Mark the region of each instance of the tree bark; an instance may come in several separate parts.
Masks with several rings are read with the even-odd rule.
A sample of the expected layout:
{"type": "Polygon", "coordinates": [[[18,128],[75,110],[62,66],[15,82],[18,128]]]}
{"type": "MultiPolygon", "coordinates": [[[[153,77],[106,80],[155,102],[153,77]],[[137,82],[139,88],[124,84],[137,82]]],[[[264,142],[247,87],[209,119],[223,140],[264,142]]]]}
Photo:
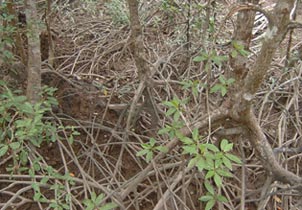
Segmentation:
{"type": "Polygon", "coordinates": [[[28,76],[27,83],[28,81],[26,94],[28,99],[31,103],[35,103],[39,100],[39,96],[41,91],[41,63],[40,40],[40,36],[39,20],[37,12],[36,5],[34,0],[25,0],[26,13],[27,25],[28,50],[28,59],[27,68],[28,76]]]}
{"type": "Polygon", "coordinates": [[[248,134],[250,141],[258,153],[263,166],[269,173],[273,175],[274,179],[284,183],[287,183],[300,188],[302,183],[302,178],[283,168],[281,166],[276,159],[272,150],[253,112],[252,104],[254,96],[260,87],[270,67],[275,52],[284,38],[288,30],[288,26],[290,22],[290,14],[295,2],[294,0],[279,0],[271,14],[278,14],[276,15],[272,15],[272,20],[269,24],[266,34],[262,43],[262,47],[254,65],[248,72],[243,82],[243,86],[235,92],[230,95],[229,100],[231,103],[230,117],[248,130],[248,134]]]}

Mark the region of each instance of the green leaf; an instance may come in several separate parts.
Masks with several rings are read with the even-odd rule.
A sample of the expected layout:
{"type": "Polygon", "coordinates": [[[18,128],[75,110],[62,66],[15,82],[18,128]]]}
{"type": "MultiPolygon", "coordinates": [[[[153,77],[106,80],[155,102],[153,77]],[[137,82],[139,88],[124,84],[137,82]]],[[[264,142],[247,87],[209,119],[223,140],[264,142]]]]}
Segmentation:
{"type": "Polygon", "coordinates": [[[7,153],[9,147],[7,146],[9,145],[1,145],[0,152],[0,157],[3,156],[7,153]]]}
{"type": "Polygon", "coordinates": [[[17,96],[14,98],[14,102],[17,103],[23,103],[27,100],[26,96],[17,96]]]}
{"type": "Polygon", "coordinates": [[[227,85],[233,84],[235,81],[235,79],[233,78],[231,78],[227,80],[227,85]]]}
{"type": "Polygon", "coordinates": [[[222,186],[222,180],[220,176],[216,173],[214,176],[214,181],[217,186],[220,187],[222,186]]]}
{"type": "Polygon", "coordinates": [[[168,116],[169,116],[176,112],[177,110],[175,108],[172,108],[168,109],[168,110],[165,115],[168,116]]]}
{"type": "Polygon", "coordinates": [[[224,96],[226,95],[227,91],[226,87],[222,86],[221,89],[221,95],[224,96]]]}
{"type": "Polygon", "coordinates": [[[228,59],[228,57],[226,56],[214,56],[213,58],[212,56],[212,61],[217,65],[221,65],[223,61],[227,61],[228,59]]]}
{"type": "Polygon", "coordinates": [[[196,141],[200,140],[198,139],[199,137],[199,132],[197,128],[194,128],[193,132],[192,133],[192,138],[196,141]]]}
{"type": "Polygon", "coordinates": [[[211,170],[209,170],[206,175],[205,178],[206,179],[208,179],[214,176],[215,175],[215,171],[211,170]]]}
{"type": "Polygon", "coordinates": [[[190,145],[188,146],[184,146],[182,147],[184,151],[184,154],[188,154],[192,155],[193,154],[197,154],[198,151],[195,145],[190,145]]]}
{"type": "Polygon", "coordinates": [[[205,186],[205,187],[210,194],[213,195],[215,194],[213,186],[211,185],[209,181],[206,180],[204,184],[205,186]]]}
{"type": "Polygon", "coordinates": [[[222,159],[224,165],[230,170],[232,170],[232,164],[230,160],[226,157],[224,156],[222,159]]]}
{"type": "Polygon", "coordinates": [[[159,136],[160,135],[162,135],[168,133],[170,130],[170,128],[166,127],[163,128],[158,131],[159,136]]]}
{"type": "Polygon", "coordinates": [[[33,197],[34,202],[35,201],[39,201],[42,196],[43,195],[39,192],[35,192],[35,193],[33,197]]]}
{"type": "Polygon", "coordinates": [[[199,171],[201,172],[206,166],[206,161],[203,159],[205,158],[199,157],[198,162],[197,160],[196,165],[199,171]]]}
{"type": "Polygon", "coordinates": [[[32,104],[28,103],[30,102],[25,102],[22,106],[22,111],[25,113],[29,114],[33,114],[34,112],[34,108],[33,110],[32,104]]]}
{"type": "Polygon", "coordinates": [[[152,147],[147,143],[143,143],[141,144],[142,148],[143,148],[147,150],[150,150],[152,147]]]}
{"type": "Polygon", "coordinates": [[[22,150],[19,157],[20,157],[21,164],[24,166],[25,165],[28,163],[28,152],[24,150],[22,150]]]}
{"type": "Polygon", "coordinates": [[[232,58],[236,58],[238,55],[238,54],[237,50],[232,50],[231,54],[232,58]]]}
{"type": "Polygon", "coordinates": [[[215,93],[219,91],[220,91],[223,86],[220,84],[216,84],[210,89],[210,93],[215,93]]]}
{"type": "Polygon", "coordinates": [[[232,161],[236,163],[241,164],[242,163],[240,159],[236,156],[228,153],[229,154],[225,154],[226,157],[232,161]]]}
{"type": "Polygon", "coordinates": [[[62,206],[60,208],[63,210],[69,210],[70,209],[69,205],[65,203],[64,205],[64,203],[60,205],[62,206]]]}
{"type": "Polygon", "coordinates": [[[95,202],[96,205],[102,204],[101,203],[103,200],[105,196],[102,192],[100,195],[98,195],[94,202],[95,202]]]}
{"type": "Polygon", "coordinates": [[[226,84],[226,80],[224,76],[222,75],[220,75],[218,79],[219,79],[220,83],[225,85],[226,84]]]}
{"type": "Polygon", "coordinates": [[[41,184],[45,184],[49,181],[49,177],[46,177],[46,176],[42,178],[40,182],[41,184]]]}
{"type": "Polygon", "coordinates": [[[150,162],[152,160],[153,156],[153,152],[151,151],[149,151],[146,156],[146,162],[150,162]]]}
{"type": "Polygon", "coordinates": [[[95,192],[93,191],[91,194],[91,199],[94,203],[96,199],[96,197],[97,197],[95,192]]]}
{"type": "Polygon", "coordinates": [[[232,150],[233,148],[233,143],[230,143],[226,145],[223,150],[224,152],[228,152],[232,150]]]}
{"type": "Polygon", "coordinates": [[[33,169],[29,169],[28,172],[28,174],[31,175],[29,176],[33,178],[35,175],[34,170],[33,169]]]}
{"type": "Polygon", "coordinates": [[[205,210],[211,210],[215,204],[216,202],[214,199],[213,200],[209,200],[206,205],[205,210]]]}
{"type": "Polygon", "coordinates": [[[106,204],[99,209],[102,210],[110,210],[114,208],[118,207],[118,205],[114,203],[108,203],[106,204]]]}
{"type": "Polygon", "coordinates": [[[157,150],[163,153],[167,153],[169,151],[167,147],[165,146],[159,146],[155,148],[157,149],[155,150],[157,150]]]}
{"type": "Polygon", "coordinates": [[[33,162],[33,169],[36,171],[40,171],[41,168],[39,163],[35,162],[34,164],[33,162]]]}
{"type": "Polygon", "coordinates": [[[162,103],[166,106],[170,107],[174,107],[174,104],[170,101],[165,101],[162,103]]]}
{"type": "Polygon", "coordinates": [[[15,151],[15,150],[19,149],[21,145],[20,142],[13,142],[9,144],[10,148],[15,151]]]}
{"type": "Polygon", "coordinates": [[[178,137],[182,143],[186,144],[187,145],[193,144],[194,143],[192,139],[188,138],[189,137],[181,136],[183,137],[178,137]]]}
{"type": "Polygon", "coordinates": [[[136,156],[139,157],[146,155],[149,151],[150,150],[145,149],[143,150],[142,150],[136,153],[136,156]]]}
{"type": "Polygon", "coordinates": [[[229,172],[225,170],[221,169],[217,169],[216,172],[218,174],[221,176],[226,177],[233,177],[233,175],[229,172]]]}
{"type": "Polygon", "coordinates": [[[228,140],[224,139],[222,139],[222,141],[220,143],[220,147],[223,151],[224,149],[227,145],[228,144],[228,140]]]}
{"type": "Polygon", "coordinates": [[[213,200],[214,199],[213,196],[209,195],[205,195],[207,196],[203,196],[199,198],[199,201],[206,202],[210,200],[213,200]]]}
{"type": "Polygon", "coordinates": [[[242,49],[243,50],[238,50],[241,55],[245,57],[249,55],[250,54],[249,51],[242,49]]]}
{"type": "Polygon", "coordinates": [[[197,157],[195,157],[191,159],[188,164],[188,167],[191,168],[195,167],[197,161],[197,157]]]}
{"type": "Polygon", "coordinates": [[[154,147],[156,143],[156,140],[154,138],[150,138],[150,139],[149,143],[151,147],[154,147]]]}
{"type": "Polygon", "coordinates": [[[219,195],[218,194],[217,199],[219,202],[228,202],[227,198],[225,196],[219,195]]]}
{"type": "Polygon", "coordinates": [[[83,204],[87,206],[93,203],[90,199],[84,199],[82,202],[83,204]]]}
{"type": "MultiPolygon", "coordinates": [[[[220,168],[221,167],[223,163],[222,158],[217,158],[215,161],[215,168],[220,168]]],[[[222,153],[218,153],[218,155],[220,154],[222,153]]]]}
{"type": "MultiPolygon", "coordinates": [[[[68,137],[67,140],[69,144],[73,144],[74,142],[74,137],[72,135],[68,137]]],[[[53,143],[55,140],[54,138],[54,140],[53,143]]]]}
{"type": "Polygon", "coordinates": [[[196,62],[201,62],[206,60],[209,58],[202,56],[197,56],[193,58],[193,61],[196,62]]]}
{"type": "Polygon", "coordinates": [[[206,146],[206,148],[214,152],[219,152],[219,149],[213,144],[208,143],[204,145],[206,146]]]}
{"type": "Polygon", "coordinates": [[[178,121],[180,117],[180,113],[181,112],[177,111],[175,112],[173,117],[174,121],[178,121]]]}
{"type": "Polygon", "coordinates": [[[95,207],[93,202],[89,199],[85,199],[83,202],[83,203],[86,207],[85,210],[94,210],[94,206],[95,207]]]}

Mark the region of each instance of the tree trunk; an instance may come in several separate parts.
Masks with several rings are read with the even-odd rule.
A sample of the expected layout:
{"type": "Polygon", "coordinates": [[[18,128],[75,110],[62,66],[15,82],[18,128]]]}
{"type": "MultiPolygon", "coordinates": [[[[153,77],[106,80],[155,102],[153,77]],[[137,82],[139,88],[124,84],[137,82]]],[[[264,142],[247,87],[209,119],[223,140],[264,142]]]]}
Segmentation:
{"type": "Polygon", "coordinates": [[[34,0],[25,0],[26,13],[27,25],[28,50],[28,59],[27,68],[28,76],[27,83],[28,81],[26,94],[28,99],[31,103],[35,103],[39,100],[40,96],[41,88],[41,63],[40,40],[40,31],[39,24],[40,24],[37,12],[36,5],[34,0]]]}

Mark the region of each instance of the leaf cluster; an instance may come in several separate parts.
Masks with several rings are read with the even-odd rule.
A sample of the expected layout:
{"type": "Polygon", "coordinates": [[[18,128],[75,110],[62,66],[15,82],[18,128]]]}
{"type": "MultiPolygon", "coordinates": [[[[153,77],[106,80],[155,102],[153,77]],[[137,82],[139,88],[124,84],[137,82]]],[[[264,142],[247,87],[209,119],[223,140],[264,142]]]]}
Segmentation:
{"type": "Polygon", "coordinates": [[[94,192],[92,192],[91,195],[90,199],[85,199],[83,202],[83,203],[86,207],[85,210],[110,210],[115,208],[119,205],[114,204],[116,203],[110,202],[105,204],[101,204],[105,202],[104,201],[105,195],[102,193],[98,195],[94,192]]]}
{"type": "Polygon", "coordinates": [[[210,90],[210,93],[214,93],[219,92],[221,93],[221,96],[225,96],[227,94],[228,88],[229,86],[235,82],[235,79],[231,78],[227,79],[222,75],[220,75],[218,79],[219,79],[219,83],[215,84],[210,90]]]}

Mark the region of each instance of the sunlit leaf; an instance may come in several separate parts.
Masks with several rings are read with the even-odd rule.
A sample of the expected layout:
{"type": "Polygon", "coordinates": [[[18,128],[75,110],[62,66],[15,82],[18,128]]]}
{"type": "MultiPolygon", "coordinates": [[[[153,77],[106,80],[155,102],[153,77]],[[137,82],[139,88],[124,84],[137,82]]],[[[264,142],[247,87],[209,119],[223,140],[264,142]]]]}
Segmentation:
{"type": "Polygon", "coordinates": [[[21,145],[20,142],[13,142],[9,144],[9,145],[12,150],[16,150],[20,148],[21,145]]]}
{"type": "Polygon", "coordinates": [[[220,176],[227,177],[233,177],[233,174],[232,174],[227,170],[220,168],[222,169],[216,169],[216,173],[220,175],[220,176]]]}
{"type": "Polygon", "coordinates": [[[0,152],[0,157],[6,154],[8,150],[9,146],[8,148],[8,145],[1,145],[0,152]]]}
{"type": "Polygon", "coordinates": [[[179,138],[182,143],[189,145],[194,143],[192,139],[188,138],[189,137],[181,136],[183,137],[179,138]]]}
{"type": "Polygon", "coordinates": [[[206,205],[205,210],[211,210],[215,204],[216,202],[214,199],[213,200],[209,200],[206,205]]]}
{"type": "Polygon", "coordinates": [[[219,202],[228,202],[227,198],[225,196],[219,195],[218,194],[217,199],[219,202]]]}
{"type": "Polygon", "coordinates": [[[196,146],[192,145],[188,146],[184,146],[182,147],[184,151],[184,154],[196,154],[197,153],[197,149],[196,146]]]}
{"type": "Polygon", "coordinates": [[[213,144],[205,144],[206,148],[214,152],[219,152],[219,149],[213,144]]]}
{"type": "Polygon", "coordinates": [[[224,156],[222,159],[224,165],[230,170],[232,170],[232,164],[230,160],[226,157],[224,156]]]}
{"type": "Polygon", "coordinates": [[[214,176],[214,181],[217,186],[220,187],[222,186],[222,180],[220,176],[219,174],[218,176],[217,172],[214,176]]]}
{"type": "Polygon", "coordinates": [[[156,147],[157,150],[161,152],[166,153],[169,151],[167,147],[165,146],[160,146],[156,147]]]}
{"type": "Polygon", "coordinates": [[[110,210],[114,208],[118,207],[118,205],[114,203],[108,203],[106,204],[100,208],[98,209],[101,210],[110,210]]]}
{"type": "Polygon", "coordinates": [[[206,202],[215,198],[212,197],[214,196],[208,195],[204,196],[203,196],[199,198],[199,201],[206,202]]]}
{"type": "Polygon", "coordinates": [[[192,133],[192,138],[196,141],[197,141],[199,136],[199,132],[197,128],[194,128],[193,132],[192,133]]]}
{"type": "Polygon", "coordinates": [[[180,112],[177,111],[175,112],[173,117],[174,121],[178,121],[180,117],[180,112]]]}
{"type": "Polygon", "coordinates": [[[104,192],[103,194],[102,192],[100,195],[99,194],[95,200],[95,204],[99,205],[103,200],[105,196],[104,192]]]}
{"type": "Polygon", "coordinates": [[[196,163],[196,165],[198,169],[200,172],[205,168],[206,168],[206,161],[203,159],[205,158],[199,157],[196,163]]]}
{"type": "Polygon", "coordinates": [[[142,150],[138,152],[137,151],[136,156],[138,156],[138,157],[146,155],[149,151],[150,150],[142,150]]]}
{"type": "Polygon", "coordinates": [[[208,179],[214,176],[215,174],[216,173],[212,170],[211,170],[209,171],[208,171],[205,177],[207,179],[208,179]]]}
{"type": "Polygon", "coordinates": [[[226,87],[222,86],[221,89],[221,96],[225,96],[227,92],[227,91],[226,87]]]}
{"type": "Polygon", "coordinates": [[[167,110],[169,111],[166,112],[166,116],[170,116],[171,115],[177,111],[175,108],[171,108],[167,110]]]}
{"type": "Polygon", "coordinates": [[[149,151],[146,156],[146,161],[149,162],[152,160],[153,156],[153,152],[151,151],[149,151]]]}
{"type": "Polygon", "coordinates": [[[242,162],[237,156],[227,153],[226,156],[227,158],[236,163],[241,164],[242,162]]]}
{"type": "Polygon", "coordinates": [[[212,195],[216,194],[215,193],[213,186],[211,185],[209,181],[206,180],[204,184],[206,189],[207,189],[208,192],[212,195]]]}
{"type": "Polygon", "coordinates": [[[212,87],[211,88],[210,93],[215,93],[219,91],[221,87],[221,85],[217,84],[212,87]]]}

